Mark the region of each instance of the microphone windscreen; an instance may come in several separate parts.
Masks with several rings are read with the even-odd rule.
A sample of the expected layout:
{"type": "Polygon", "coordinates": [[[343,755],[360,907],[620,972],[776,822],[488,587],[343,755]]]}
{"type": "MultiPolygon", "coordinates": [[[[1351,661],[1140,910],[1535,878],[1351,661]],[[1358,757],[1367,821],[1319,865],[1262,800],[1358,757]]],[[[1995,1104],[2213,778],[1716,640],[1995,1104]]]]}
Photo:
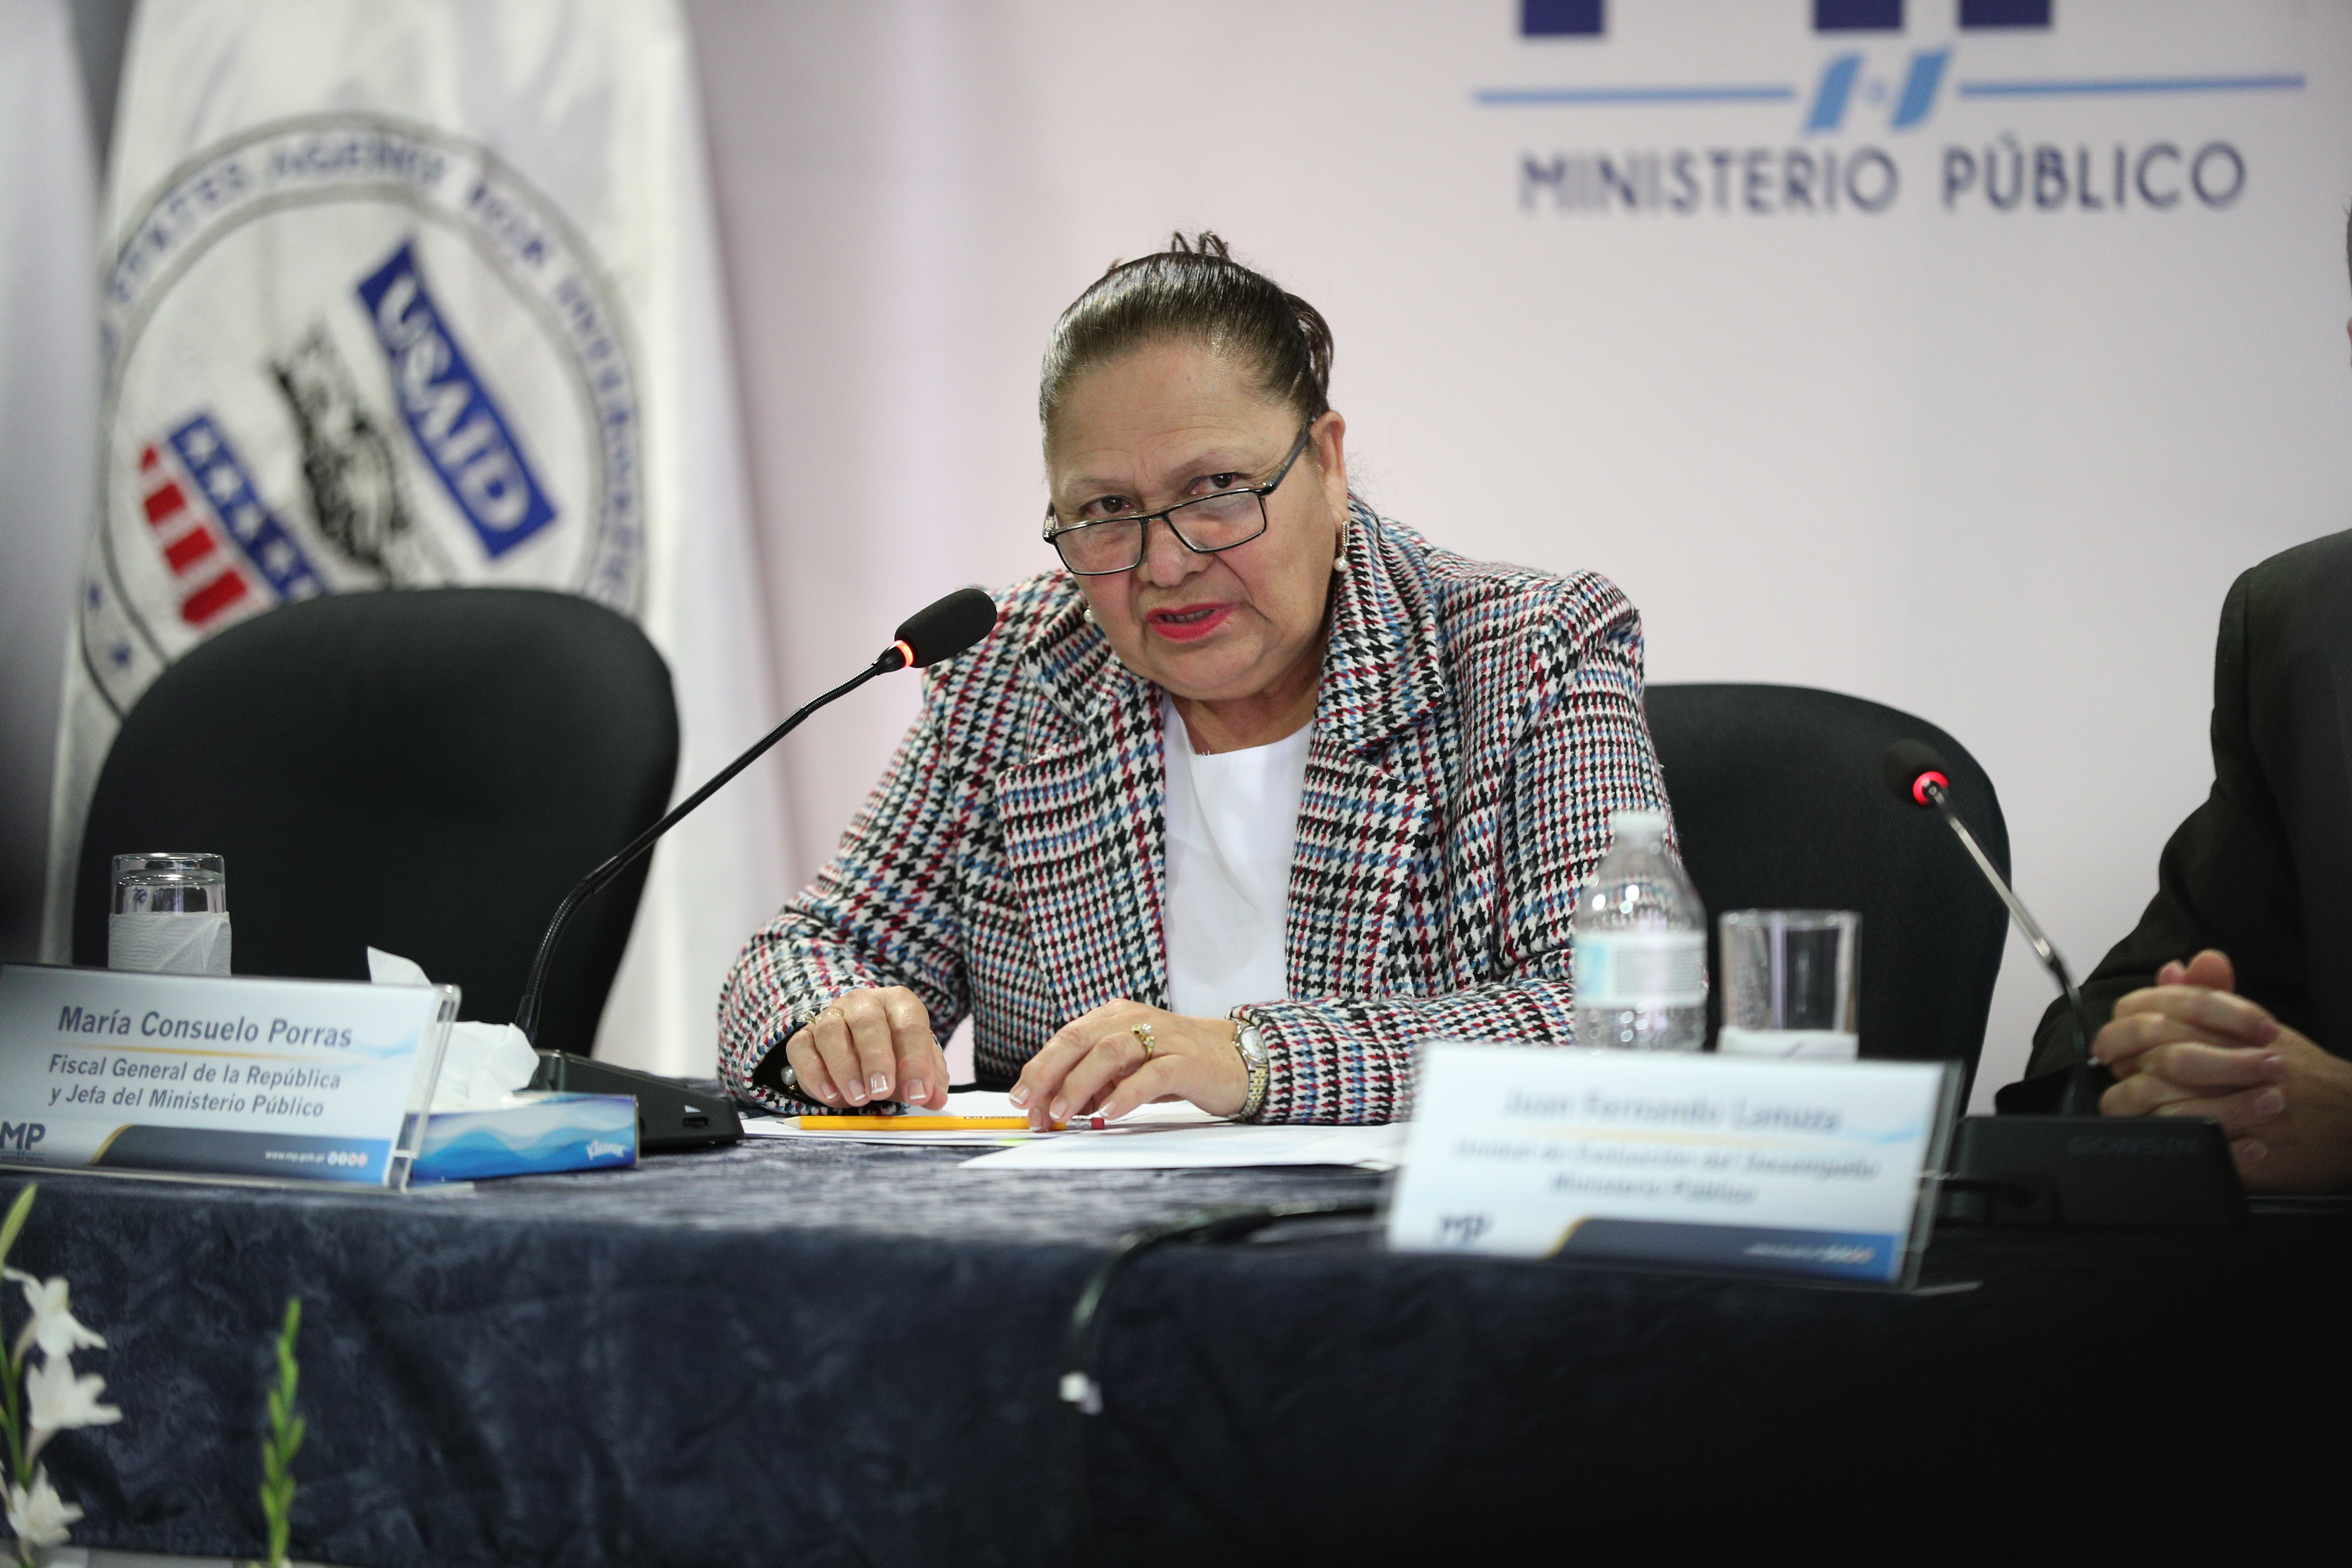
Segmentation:
{"type": "Polygon", "coordinates": [[[1923,775],[1933,773],[1948,788],[1949,765],[1934,748],[1920,741],[1906,739],[1891,744],[1882,758],[1882,780],[1890,791],[1907,804],[1927,805],[1916,793],[1916,785],[1923,775]]]}
{"type": "Polygon", "coordinates": [[[913,650],[912,667],[923,667],[956,657],[983,640],[994,627],[998,610],[992,597],[981,588],[968,587],[957,590],[912,615],[898,627],[895,639],[913,650]]]}

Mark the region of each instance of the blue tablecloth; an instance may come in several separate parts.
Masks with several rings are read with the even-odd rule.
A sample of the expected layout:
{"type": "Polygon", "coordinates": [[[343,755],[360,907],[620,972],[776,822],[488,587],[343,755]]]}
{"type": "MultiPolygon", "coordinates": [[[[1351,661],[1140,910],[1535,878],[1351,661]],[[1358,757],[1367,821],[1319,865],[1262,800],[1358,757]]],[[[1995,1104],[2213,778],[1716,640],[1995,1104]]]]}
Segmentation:
{"type": "MultiPolygon", "coordinates": [[[[47,1176],[17,1260],[72,1279],[76,1310],[110,1342],[80,1357],[125,1412],[120,1425],[59,1436],[47,1455],[62,1489],[89,1512],[75,1539],[122,1550],[244,1556],[262,1542],[256,1488],[271,1339],[289,1293],[305,1300],[296,1556],[363,1567],[1066,1562],[1085,1557],[1059,1379],[1072,1301],[1106,1247],[1127,1229],[1223,1203],[1371,1197],[1377,1178],[1339,1170],[1066,1175],[961,1173],[961,1152],[792,1142],[663,1158],[633,1172],[519,1180],[440,1196],[307,1193],[47,1176]]],[[[2302,1458],[2342,1475],[2341,1421],[2281,1452],[2258,1433],[2352,1391],[2340,1328],[2352,1226],[2326,1217],[2218,1236],[1952,1233],[1930,1253],[1929,1281],[1982,1280],[1982,1288],[1915,1297],[1549,1264],[1390,1256],[1347,1236],[1168,1249],[1141,1261],[1115,1295],[1102,1359],[1105,1409],[1089,1432],[1087,1505],[1107,1562],[1429,1561],[1548,1541],[1555,1553],[1765,1541],[1858,1542],[1931,1522],[1946,1545],[1963,1523],[2105,1512],[2093,1462],[2199,1463],[2224,1498],[2240,1469],[2274,1515],[2302,1458]],[[2262,1376],[2200,1376],[2235,1360],[2269,1368],[2262,1376]]]]}

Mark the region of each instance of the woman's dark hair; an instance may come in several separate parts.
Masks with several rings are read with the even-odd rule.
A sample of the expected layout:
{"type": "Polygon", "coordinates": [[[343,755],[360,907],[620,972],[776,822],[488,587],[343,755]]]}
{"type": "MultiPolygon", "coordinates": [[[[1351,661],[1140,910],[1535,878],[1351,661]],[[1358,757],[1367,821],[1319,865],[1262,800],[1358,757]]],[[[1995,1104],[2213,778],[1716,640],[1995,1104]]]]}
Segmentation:
{"type": "Polygon", "coordinates": [[[1305,422],[1326,413],[1333,346],[1328,326],[1318,310],[1258,272],[1232,259],[1225,240],[1204,230],[1194,240],[1175,233],[1168,250],[1113,265],[1062,313],[1048,342],[1041,374],[1038,414],[1048,437],[1067,389],[1083,373],[1134,349],[1168,339],[1191,340],[1249,362],[1256,371],[1259,394],[1292,406],[1305,422]]]}

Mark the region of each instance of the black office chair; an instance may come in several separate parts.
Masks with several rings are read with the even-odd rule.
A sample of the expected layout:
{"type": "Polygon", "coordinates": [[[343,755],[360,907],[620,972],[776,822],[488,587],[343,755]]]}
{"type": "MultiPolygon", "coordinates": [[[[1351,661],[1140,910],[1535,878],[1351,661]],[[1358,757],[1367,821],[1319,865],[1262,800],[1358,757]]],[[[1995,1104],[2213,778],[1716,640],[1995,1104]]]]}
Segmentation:
{"type": "MultiPolygon", "coordinates": [[[[1935,746],[1949,762],[1952,803],[2006,875],[2009,864],[2005,825],[1990,778],[1963,747],[1935,726],[1878,703],[1822,689],[1760,685],[1655,685],[1647,691],[1648,718],[1675,816],[1685,863],[1709,914],[1710,974],[1721,975],[1714,917],[1736,909],[1843,909],[1862,913],[1858,1024],[1864,1058],[1959,1061],[1972,1083],[2005,941],[2006,911],[1937,813],[1898,802],[1880,781],[1880,757],[1893,741],[1913,737],[1935,746]]],[[[1709,1047],[1720,1025],[1720,983],[1710,1002],[1709,1047]]]]}
{"type": "MultiPolygon", "coordinates": [[[[674,780],[679,735],[670,678],[662,658],[628,618],[575,595],[516,589],[456,588],[337,595],[287,605],[220,633],[164,670],[128,714],[97,783],[79,863],[72,939],[76,963],[105,963],[112,855],[144,850],[213,851],[226,856],[236,973],[318,978],[364,978],[369,944],[415,959],[436,980],[461,986],[463,1018],[509,1021],[547,920],[572,883],[661,815],[674,780]]],[[[551,975],[539,1040],[543,1047],[588,1053],[628,934],[646,875],[643,862],[579,911],[551,975]]]]}

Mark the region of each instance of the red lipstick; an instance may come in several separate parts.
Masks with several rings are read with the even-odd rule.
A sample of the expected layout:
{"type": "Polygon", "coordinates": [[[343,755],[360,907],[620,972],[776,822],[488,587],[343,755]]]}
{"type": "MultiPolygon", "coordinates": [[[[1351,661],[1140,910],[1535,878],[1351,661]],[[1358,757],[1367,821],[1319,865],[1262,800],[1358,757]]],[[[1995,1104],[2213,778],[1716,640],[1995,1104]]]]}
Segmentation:
{"type": "Polygon", "coordinates": [[[1150,629],[1171,641],[1191,642],[1206,637],[1224,624],[1235,608],[1230,603],[1203,603],[1150,612],[1143,619],[1150,629]]]}

